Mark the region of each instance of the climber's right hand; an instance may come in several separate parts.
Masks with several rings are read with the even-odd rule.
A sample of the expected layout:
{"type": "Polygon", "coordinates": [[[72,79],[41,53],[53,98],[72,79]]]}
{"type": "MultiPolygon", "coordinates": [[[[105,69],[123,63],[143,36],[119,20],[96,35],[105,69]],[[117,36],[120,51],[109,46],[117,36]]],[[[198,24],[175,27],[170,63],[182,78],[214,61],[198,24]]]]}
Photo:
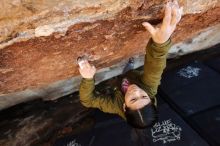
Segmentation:
{"type": "Polygon", "coordinates": [[[155,27],[150,24],[151,23],[145,22],[141,24],[150,32],[150,33],[154,42],[159,43],[157,44],[162,44],[166,42],[171,36],[175,29],[177,25],[181,19],[183,11],[183,7],[179,7],[177,0],[172,1],[174,2],[168,2],[165,7],[165,15],[163,19],[162,25],[159,27],[155,27]]]}
{"type": "Polygon", "coordinates": [[[91,65],[88,61],[87,59],[79,59],[78,62],[79,67],[79,71],[82,77],[86,79],[92,79],[94,76],[96,72],[96,70],[95,66],[91,65]]]}

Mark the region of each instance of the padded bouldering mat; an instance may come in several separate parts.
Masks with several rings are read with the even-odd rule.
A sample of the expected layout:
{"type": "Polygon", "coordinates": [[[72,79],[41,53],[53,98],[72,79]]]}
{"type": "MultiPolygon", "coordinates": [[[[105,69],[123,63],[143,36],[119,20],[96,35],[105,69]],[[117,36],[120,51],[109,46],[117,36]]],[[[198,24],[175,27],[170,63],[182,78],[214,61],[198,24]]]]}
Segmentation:
{"type": "Polygon", "coordinates": [[[191,115],[201,111],[203,111],[210,108],[214,106],[220,105],[219,91],[220,87],[220,74],[203,64],[198,62],[193,62],[193,63],[185,65],[180,68],[178,68],[174,70],[166,72],[163,76],[163,78],[161,82],[161,91],[171,103],[172,103],[181,111],[186,115],[191,115]]]}

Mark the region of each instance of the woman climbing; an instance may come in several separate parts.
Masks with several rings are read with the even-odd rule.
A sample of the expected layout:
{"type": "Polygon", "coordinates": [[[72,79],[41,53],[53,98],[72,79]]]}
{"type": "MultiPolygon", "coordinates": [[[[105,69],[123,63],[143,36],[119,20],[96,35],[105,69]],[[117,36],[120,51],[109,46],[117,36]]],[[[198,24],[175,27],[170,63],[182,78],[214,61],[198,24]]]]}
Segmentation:
{"type": "Polygon", "coordinates": [[[144,65],[144,69],[143,73],[132,70],[125,73],[124,77],[119,82],[119,88],[115,88],[115,97],[113,98],[106,95],[98,95],[94,94],[95,89],[94,78],[96,68],[89,63],[86,59],[80,59],[79,62],[80,67],[79,71],[82,77],[79,93],[80,93],[80,100],[83,105],[87,107],[97,108],[104,112],[110,113],[117,114],[127,121],[132,127],[141,129],[150,126],[156,122],[157,118],[157,105],[155,96],[157,92],[158,87],[160,83],[162,73],[166,65],[166,58],[169,50],[171,46],[171,38],[170,38],[182,16],[182,6],[180,9],[177,1],[172,2],[168,2],[165,7],[165,15],[162,23],[160,27],[156,28],[147,22],[141,24],[151,33],[151,38],[148,43],[146,48],[146,52],[144,65]]]}

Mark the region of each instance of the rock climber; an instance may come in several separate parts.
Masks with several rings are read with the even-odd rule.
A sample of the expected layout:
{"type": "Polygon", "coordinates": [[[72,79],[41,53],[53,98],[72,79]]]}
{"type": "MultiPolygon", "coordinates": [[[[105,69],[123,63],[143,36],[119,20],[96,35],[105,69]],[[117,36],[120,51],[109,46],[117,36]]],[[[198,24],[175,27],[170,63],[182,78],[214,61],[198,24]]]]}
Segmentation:
{"type": "MultiPolygon", "coordinates": [[[[157,109],[157,101],[155,97],[157,93],[158,87],[160,83],[162,73],[166,65],[166,60],[168,52],[171,47],[171,36],[175,29],[182,16],[183,8],[180,8],[178,2],[175,0],[172,2],[168,2],[165,6],[165,14],[163,18],[162,24],[158,27],[153,27],[149,22],[143,22],[142,24],[149,32],[151,36],[146,47],[146,52],[144,64],[144,70],[139,72],[136,70],[123,71],[126,72],[123,76],[118,82],[118,86],[114,88],[114,98],[107,95],[101,94],[98,95],[94,93],[95,91],[95,85],[94,76],[96,72],[96,68],[89,63],[87,59],[80,58],[78,62],[80,66],[79,71],[82,77],[79,91],[81,104],[86,107],[97,108],[104,112],[110,113],[117,114],[127,121],[132,127],[142,129],[151,126],[156,122],[158,118],[157,109]]],[[[131,59],[129,64],[133,63],[131,59]]]]}

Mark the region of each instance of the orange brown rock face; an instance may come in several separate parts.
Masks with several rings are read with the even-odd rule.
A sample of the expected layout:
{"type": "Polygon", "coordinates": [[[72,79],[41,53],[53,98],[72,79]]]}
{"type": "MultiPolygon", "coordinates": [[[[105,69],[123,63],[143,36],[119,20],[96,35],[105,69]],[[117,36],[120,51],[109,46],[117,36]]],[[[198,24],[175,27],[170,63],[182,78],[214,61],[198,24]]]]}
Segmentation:
{"type": "MultiPolygon", "coordinates": [[[[0,91],[1,95],[22,91],[26,89],[33,89],[46,86],[56,81],[67,79],[79,75],[76,60],[78,56],[87,55],[92,63],[95,64],[98,69],[108,67],[122,60],[130,57],[136,55],[144,54],[146,44],[150,36],[140,24],[146,20],[156,25],[160,23],[163,16],[162,5],[164,1],[157,0],[149,3],[146,1],[136,1],[136,3],[128,3],[125,8],[117,12],[114,11],[115,15],[108,18],[100,19],[88,22],[82,22],[70,25],[65,33],[54,31],[49,36],[31,37],[20,41],[16,41],[7,46],[5,43],[12,41],[22,33],[19,31],[28,30],[28,24],[34,24],[31,28],[35,28],[41,24],[33,22],[35,21],[22,24],[23,29],[18,29],[18,31],[12,35],[2,38],[1,44],[6,46],[0,48],[0,91]]],[[[203,12],[194,14],[185,14],[172,37],[174,43],[180,42],[190,38],[201,31],[209,27],[214,26],[220,23],[220,7],[216,6],[203,12]]],[[[92,16],[92,12],[98,11],[102,8],[100,5],[100,9],[86,9],[87,13],[92,16]]],[[[30,29],[30,31],[34,31],[34,29],[30,29]]],[[[101,13],[99,17],[101,18],[101,13]]]]}

